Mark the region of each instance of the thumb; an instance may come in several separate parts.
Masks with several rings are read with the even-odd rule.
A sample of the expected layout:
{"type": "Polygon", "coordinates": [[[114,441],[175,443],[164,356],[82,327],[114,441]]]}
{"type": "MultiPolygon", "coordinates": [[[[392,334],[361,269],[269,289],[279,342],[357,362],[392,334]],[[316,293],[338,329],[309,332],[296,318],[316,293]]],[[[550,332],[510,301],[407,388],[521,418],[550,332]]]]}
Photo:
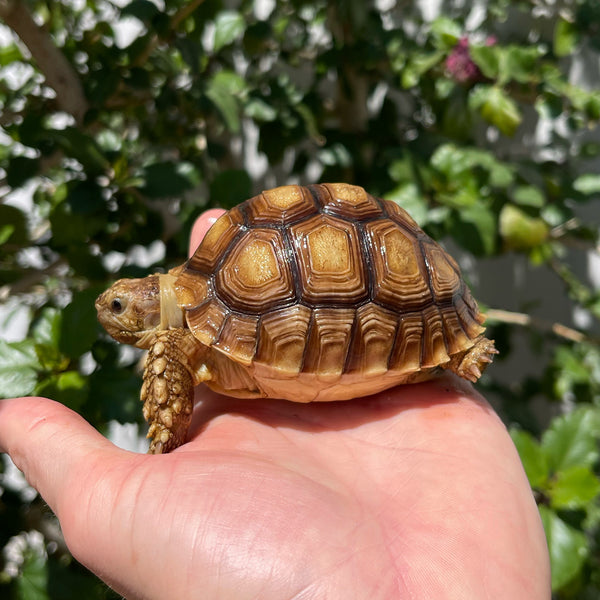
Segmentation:
{"type": "Polygon", "coordinates": [[[189,254],[191,257],[207,232],[210,228],[218,219],[221,216],[226,212],[222,209],[209,209],[200,215],[195,222],[190,235],[189,254]]]}
{"type": "Polygon", "coordinates": [[[90,456],[91,451],[97,454],[101,452],[117,453],[121,451],[116,448],[81,417],[60,403],[42,397],[0,399],[0,451],[8,453],[16,465],[24,474],[30,484],[37,489],[53,511],[58,515],[61,502],[61,496],[67,489],[66,481],[77,476],[77,472],[85,467],[85,458],[90,456]]]}

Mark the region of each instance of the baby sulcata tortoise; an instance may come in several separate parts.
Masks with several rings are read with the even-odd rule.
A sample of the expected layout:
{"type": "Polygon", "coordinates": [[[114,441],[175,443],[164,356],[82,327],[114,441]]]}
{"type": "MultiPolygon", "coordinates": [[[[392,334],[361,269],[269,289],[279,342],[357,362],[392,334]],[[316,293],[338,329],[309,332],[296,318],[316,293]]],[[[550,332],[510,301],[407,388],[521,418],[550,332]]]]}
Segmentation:
{"type": "Polygon", "coordinates": [[[242,398],[272,397],[300,402],[344,400],[371,394],[399,384],[423,381],[446,369],[475,382],[496,352],[493,342],[483,337],[483,318],[453,258],[419,228],[414,220],[395,203],[375,198],[360,187],[343,184],[324,184],[305,187],[293,185],[268,190],[223,214],[212,226],[194,254],[183,266],[141,279],[119,280],[98,298],[96,305],[100,322],[114,339],[148,350],[141,393],[145,418],[149,421],[150,453],[166,453],[184,443],[193,408],[193,387],[202,381],[218,392],[242,398]]]}

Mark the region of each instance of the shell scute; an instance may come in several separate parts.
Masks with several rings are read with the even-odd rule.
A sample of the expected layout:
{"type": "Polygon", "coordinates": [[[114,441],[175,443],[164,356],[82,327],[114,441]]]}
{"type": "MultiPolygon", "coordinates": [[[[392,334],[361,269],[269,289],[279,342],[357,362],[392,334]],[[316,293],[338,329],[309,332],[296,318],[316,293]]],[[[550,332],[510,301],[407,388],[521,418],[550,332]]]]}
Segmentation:
{"type": "Polygon", "coordinates": [[[218,296],[230,306],[238,310],[256,314],[276,305],[292,301],[295,295],[292,275],[289,264],[284,255],[282,235],[277,230],[263,229],[252,229],[243,235],[229,254],[216,274],[215,285],[218,296]]]}
{"type": "Polygon", "coordinates": [[[236,357],[242,364],[250,365],[255,355],[256,351],[258,318],[254,316],[243,316],[236,314],[230,314],[225,321],[220,330],[218,338],[214,344],[215,348],[227,355],[236,357]]]}
{"type": "Polygon", "coordinates": [[[366,298],[368,293],[367,276],[362,259],[358,233],[354,224],[328,215],[317,215],[290,227],[290,234],[297,252],[299,278],[301,282],[302,298],[305,302],[312,304],[355,304],[366,298]]]}
{"type": "Polygon", "coordinates": [[[359,307],[356,312],[356,324],[347,364],[347,371],[368,374],[384,374],[388,369],[388,362],[394,339],[397,326],[397,316],[392,312],[370,302],[359,307]]]}
{"type": "Polygon", "coordinates": [[[451,302],[455,294],[461,292],[462,281],[457,270],[454,266],[448,259],[448,254],[442,250],[442,248],[431,242],[422,243],[430,276],[431,285],[436,302],[440,303],[451,302]]]}
{"type": "Polygon", "coordinates": [[[263,225],[277,225],[282,226],[311,214],[315,212],[315,204],[312,196],[308,189],[297,185],[289,185],[271,190],[267,190],[245,203],[249,218],[252,223],[263,225]]]}
{"type": "Polygon", "coordinates": [[[416,222],[407,211],[400,207],[397,203],[387,200],[383,200],[384,205],[390,219],[410,231],[423,233],[416,222]]]}
{"type": "Polygon", "coordinates": [[[384,213],[380,205],[375,198],[366,192],[362,187],[343,184],[324,184],[318,187],[320,191],[316,195],[320,205],[327,213],[353,220],[359,220],[370,219],[383,216],[384,213]]]}
{"type": "Polygon", "coordinates": [[[226,306],[216,298],[212,298],[195,307],[191,308],[187,311],[187,319],[189,326],[196,338],[206,345],[209,346],[216,342],[222,327],[230,312],[226,306]]]}
{"type": "Polygon", "coordinates": [[[450,361],[450,357],[447,351],[447,347],[442,317],[437,305],[433,305],[423,310],[422,318],[423,324],[423,342],[421,360],[421,368],[432,368],[450,361]]]}
{"type": "Polygon", "coordinates": [[[291,375],[299,373],[302,367],[308,329],[311,317],[310,309],[302,305],[296,305],[269,312],[261,318],[259,334],[259,343],[256,355],[257,362],[269,363],[277,356],[278,367],[284,374],[291,375]]]}
{"type": "Polygon", "coordinates": [[[342,374],[351,340],[351,335],[355,314],[354,309],[318,308],[313,311],[305,354],[304,371],[318,374],[318,378],[337,378],[342,374]]]}
{"type": "Polygon", "coordinates": [[[401,315],[399,319],[392,351],[390,355],[389,368],[408,373],[417,371],[421,368],[422,342],[424,326],[421,312],[414,312],[401,315]]]}
{"type": "Polygon", "coordinates": [[[374,284],[375,288],[374,300],[392,309],[403,312],[419,309],[432,302],[432,297],[425,265],[419,247],[418,240],[389,219],[368,223],[366,227],[369,236],[373,263],[375,270],[374,284]]]}
{"type": "Polygon", "coordinates": [[[192,256],[188,261],[186,267],[189,270],[200,272],[210,272],[215,268],[226,252],[231,246],[234,239],[243,231],[244,225],[244,219],[242,214],[239,209],[235,208],[224,214],[213,224],[204,237],[203,241],[192,256]]]}

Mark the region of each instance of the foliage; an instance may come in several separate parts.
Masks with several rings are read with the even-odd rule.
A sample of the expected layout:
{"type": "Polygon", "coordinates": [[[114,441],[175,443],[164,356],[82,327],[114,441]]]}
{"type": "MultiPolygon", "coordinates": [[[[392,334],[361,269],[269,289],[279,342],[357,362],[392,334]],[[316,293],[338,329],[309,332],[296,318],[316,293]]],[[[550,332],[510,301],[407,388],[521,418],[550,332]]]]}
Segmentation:
{"type": "MultiPolygon", "coordinates": [[[[443,2],[443,15],[431,18],[418,3],[326,2],[315,0],[252,1],[179,0],[130,2],[33,0],[1,2],[0,113],[0,296],[7,321],[26,312],[29,324],[22,341],[0,340],[0,389],[6,395],[44,394],[67,404],[103,431],[111,420],[139,420],[137,357],[106,340],[96,324],[92,299],[115,278],[169,268],[182,261],[192,220],[207,206],[229,207],[261,189],[290,182],[346,181],[401,203],[435,238],[449,240],[488,266],[509,255],[556,276],[570,305],[560,326],[528,314],[534,306],[518,307],[523,313],[490,310],[492,328],[504,357],[526,336],[546,364],[531,367],[521,381],[498,376],[492,368],[481,384],[497,397],[537,497],[553,560],[553,587],[557,598],[594,598],[600,590],[598,448],[600,412],[600,350],[597,337],[600,295],[575,267],[577,258],[598,246],[598,225],[585,218],[600,195],[600,178],[593,169],[600,151],[596,125],[600,117],[600,80],[578,83],[568,74],[583,56],[598,61],[600,14],[596,0],[538,3],[532,17],[531,3],[490,0],[474,12],[464,3],[443,2]],[[581,332],[570,327],[574,310],[587,315],[589,328],[581,332]]],[[[5,475],[0,503],[0,594],[10,598],[67,598],[66,588],[80,590],[82,597],[114,597],[70,558],[63,544],[47,535],[49,518],[35,499],[10,486],[5,475]],[[6,547],[20,546],[20,562],[8,557],[6,547]],[[37,547],[28,536],[35,528],[45,533],[37,547]]],[[[495,297],[480,298],[493,307],[495,297]]]]}

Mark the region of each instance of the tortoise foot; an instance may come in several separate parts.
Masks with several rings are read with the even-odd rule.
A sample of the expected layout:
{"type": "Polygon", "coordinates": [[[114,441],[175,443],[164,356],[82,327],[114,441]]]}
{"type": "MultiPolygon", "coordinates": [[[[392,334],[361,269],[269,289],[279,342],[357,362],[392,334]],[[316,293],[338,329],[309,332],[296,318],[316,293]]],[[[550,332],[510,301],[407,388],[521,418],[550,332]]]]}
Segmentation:
{"type": "Polygon", "coordinates": [[[485,369],[493,360],[494,355],[499,353],[494,345],[494,341],[486,338],[482,337],[477,342],[462,358],[459,364],[454,369],[452,364],[448,367],[461,377],[475,383],[481,377],[482,373],[485,369]]]}
{"type": "Polygon", "coordinates": [[[149,453],[154,454],[167,453],[184,443],[193,410],[193,379],[181,356],[181,337],[189,333],[183,330],[169,330],[157,335],[149,350],[146,362],[141,397],[144,403],[143,412],[145,418],[150,424],[147,437],[151,439],[149,453]]]}

